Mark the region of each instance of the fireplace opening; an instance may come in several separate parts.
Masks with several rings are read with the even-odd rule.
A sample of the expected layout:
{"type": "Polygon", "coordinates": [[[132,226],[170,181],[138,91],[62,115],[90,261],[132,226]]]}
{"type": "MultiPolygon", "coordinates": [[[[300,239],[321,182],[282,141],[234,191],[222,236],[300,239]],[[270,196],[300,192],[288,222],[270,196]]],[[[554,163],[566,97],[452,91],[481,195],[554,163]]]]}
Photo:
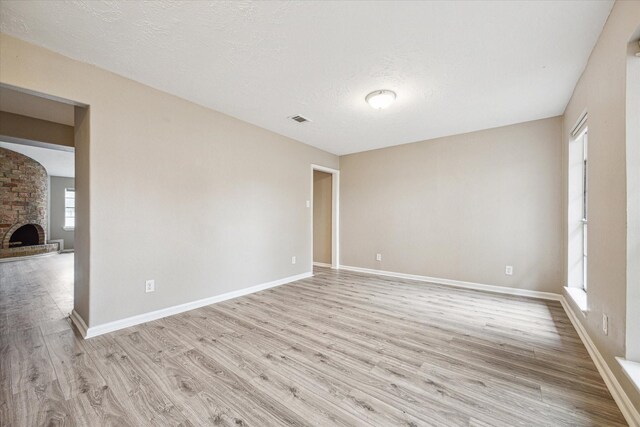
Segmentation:
{"type": "Polygon", "coordinates": [[[19,247],[36,245],[40,245],[40,237],[37,229],[35,225],[31,224],[27,224],[18,228],[11,236],[9,242],[9,247],[19,247]]]}

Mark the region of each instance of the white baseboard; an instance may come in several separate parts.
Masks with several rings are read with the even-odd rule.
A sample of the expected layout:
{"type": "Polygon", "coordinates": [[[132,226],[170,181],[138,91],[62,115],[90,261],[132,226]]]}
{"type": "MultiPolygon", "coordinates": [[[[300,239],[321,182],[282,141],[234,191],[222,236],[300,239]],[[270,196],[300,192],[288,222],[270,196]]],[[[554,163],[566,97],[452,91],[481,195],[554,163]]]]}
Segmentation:
{"type": "Polygon", "coordinates": [[[70,318],[72,322],[76,327],[79,331],[83,337],[87,338],[87,332],[88,328],[85,322],[79,314],[74,309],[70,314],[70,318]]]}
{"type": "Polygon", "coordinates": [[[640,414],[636,409],[599,351],[591,339],[589,335],[569,305],[566,299],[562,296],[561,303],[570,320],[586,348],[611,394],[629,425],[633,427],[640,427],[640,414]]]}
{"type": "Polygon", "coordinates": [[[118,320],[100,325],[92,326],[87,328],[83,321],[77,314],[72,313],[72,319],[85,338],[90,338],[129,327],[177,314],[220,302],[257,292],[314,276],[311,272],[304,273],[269,282],[231,292],[186,303],[118,320]]]}
{"type": "Polygon", "coordinates": [[[313,266],[321,267],[332,268],[332,265],[330,264],[317,262],[313,262],[313,266]]]}
{"type": "Polygon", "coordinates": [[[564,296],[559,294],[526,290],[490,285],[415,275],[341,265],[339,268],[350,271],[414,280],[458,287],[469,289],[545,299],[559,301],[581,339],[615,401],[629,425],[633,427],[640,427],[640,415],[623,389],[599,351],[567,302],[564,296]]]}
{"type": "Polygon", "coordinates": [[[560,294],[507,287],[491,285],[447,279],[424,276],[371,269],[356,267],[340,265],[340,269],[377,275],[393,277],[413,280],[457,287],[468,289],[497,293],[559,301],[563,298],[560,294]]]}
{"type": "MultiPolygon", "coordinates": [[[[344,270],[413,280],[470,289],[497,293],[560,301],[566,313],[586,348],[610,392],[630,426],[640,427],[640,415],[636,409],[584,328],[563,296],[555,293],[534,291],[468,282],[393,272],[341,265],[339,268],[344,270]]],[[[208,298],[166,308],[88,328],[83,320],[74,309],[71,314],[71,320],[85,338],[89,338],[194,309],[246,295],[313,276],[312,272],[308,272],[270,282],[208,298]]]]}

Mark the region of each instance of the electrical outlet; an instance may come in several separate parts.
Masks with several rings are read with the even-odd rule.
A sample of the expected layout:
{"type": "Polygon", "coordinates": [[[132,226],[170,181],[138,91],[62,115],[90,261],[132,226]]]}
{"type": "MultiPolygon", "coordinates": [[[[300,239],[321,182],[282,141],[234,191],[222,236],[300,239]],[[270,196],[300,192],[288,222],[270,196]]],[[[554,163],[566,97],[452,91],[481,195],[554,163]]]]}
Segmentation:
{"type": "Polygon", "coordinates": [[[306,207],[309,208],[310,208],[310,202],[308,199],[306,202],[306,207]]]}
{"type": "Polygon", "coordinates": [[[296,264],[296,256],[292,256],[291,261],[292,264],[296,264]]]}
{"type": "Polygon", "coordinates": [[[382,254],[378,253],[376,255],[376,261],[382,261],[382,254]]]}
{"type": "Polygon", "coordinates": [[[147,293],[156,291],[155,290],[155,281],[153,280],[146,280],[145,291],[147,293]]]}
{"type": "Polygon", "coordinates": [[[608,316],[605,314],[603,314],[602,321],[602,325],[603,333],[606,335],[608,335],[608,316]]]}
{"type": "Polygon", "coordinates": [[[509,275],[509,276],[513,275],[513,266],[511,266],[507,265],[505,269],[505,275],[509,275]]]}

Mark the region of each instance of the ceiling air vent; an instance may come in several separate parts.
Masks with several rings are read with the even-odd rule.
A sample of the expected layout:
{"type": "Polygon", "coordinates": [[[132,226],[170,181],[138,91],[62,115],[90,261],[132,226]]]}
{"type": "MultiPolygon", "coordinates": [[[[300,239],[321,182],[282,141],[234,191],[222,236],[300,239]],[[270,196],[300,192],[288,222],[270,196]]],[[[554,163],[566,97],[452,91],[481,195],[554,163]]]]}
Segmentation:
{"type": "Polygon", "coordinates": [[[294,115],[296,116],[289,117],[293,120],[299,123],[302,123],[310,121],[310,120],[304,117],[299,115],[294,115]]]}

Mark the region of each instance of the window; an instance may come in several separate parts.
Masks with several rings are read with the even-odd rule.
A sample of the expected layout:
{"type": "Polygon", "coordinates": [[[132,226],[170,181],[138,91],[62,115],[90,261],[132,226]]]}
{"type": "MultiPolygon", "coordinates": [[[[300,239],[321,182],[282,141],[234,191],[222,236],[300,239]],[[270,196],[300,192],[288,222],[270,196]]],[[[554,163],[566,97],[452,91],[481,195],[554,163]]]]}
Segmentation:
{"type": "Polygon", "coordinates": [[[75,189],[71,188],[65,188],[64,196],[65,196],[65,215],[64,230],[73,230],[75,227],[75,189]]]}
{"type": "Polygon", "coordinates": [[[588,141],[588,133],[586,128],[581,137],[582,151],[583,155],[582,170],[582,265],[583,271],[582,288],[585,292],[587,289],[587,227],[588,223],[587,218],[587,206],[588,200],[587,196],[588,186],[587,172],[588,164],[588,153],[587,149],[588,141]]]}
{"type": "Polygon", "coordinates": [[[568,149],[568,218],[567,237],[568,241],[567,276],[567,292],[583,312],[587,310],[587,298],[588,246],[587,242],[588,230],[588,140],[587,117],[586,111],[580,118],[570,134],[568,149]]]}
{"type": "Polygon", "coordinates": [[[626,132],[627,226],[627,272],[626,325],[625,359],[617,358],[628,377],[636,387],[640,390],[640,202],[640,147],[638,141],[640,137],[640,55],[638,55],[638,39],[633,39],[629,45],[627,59],[626,102],[626,132]]]}

